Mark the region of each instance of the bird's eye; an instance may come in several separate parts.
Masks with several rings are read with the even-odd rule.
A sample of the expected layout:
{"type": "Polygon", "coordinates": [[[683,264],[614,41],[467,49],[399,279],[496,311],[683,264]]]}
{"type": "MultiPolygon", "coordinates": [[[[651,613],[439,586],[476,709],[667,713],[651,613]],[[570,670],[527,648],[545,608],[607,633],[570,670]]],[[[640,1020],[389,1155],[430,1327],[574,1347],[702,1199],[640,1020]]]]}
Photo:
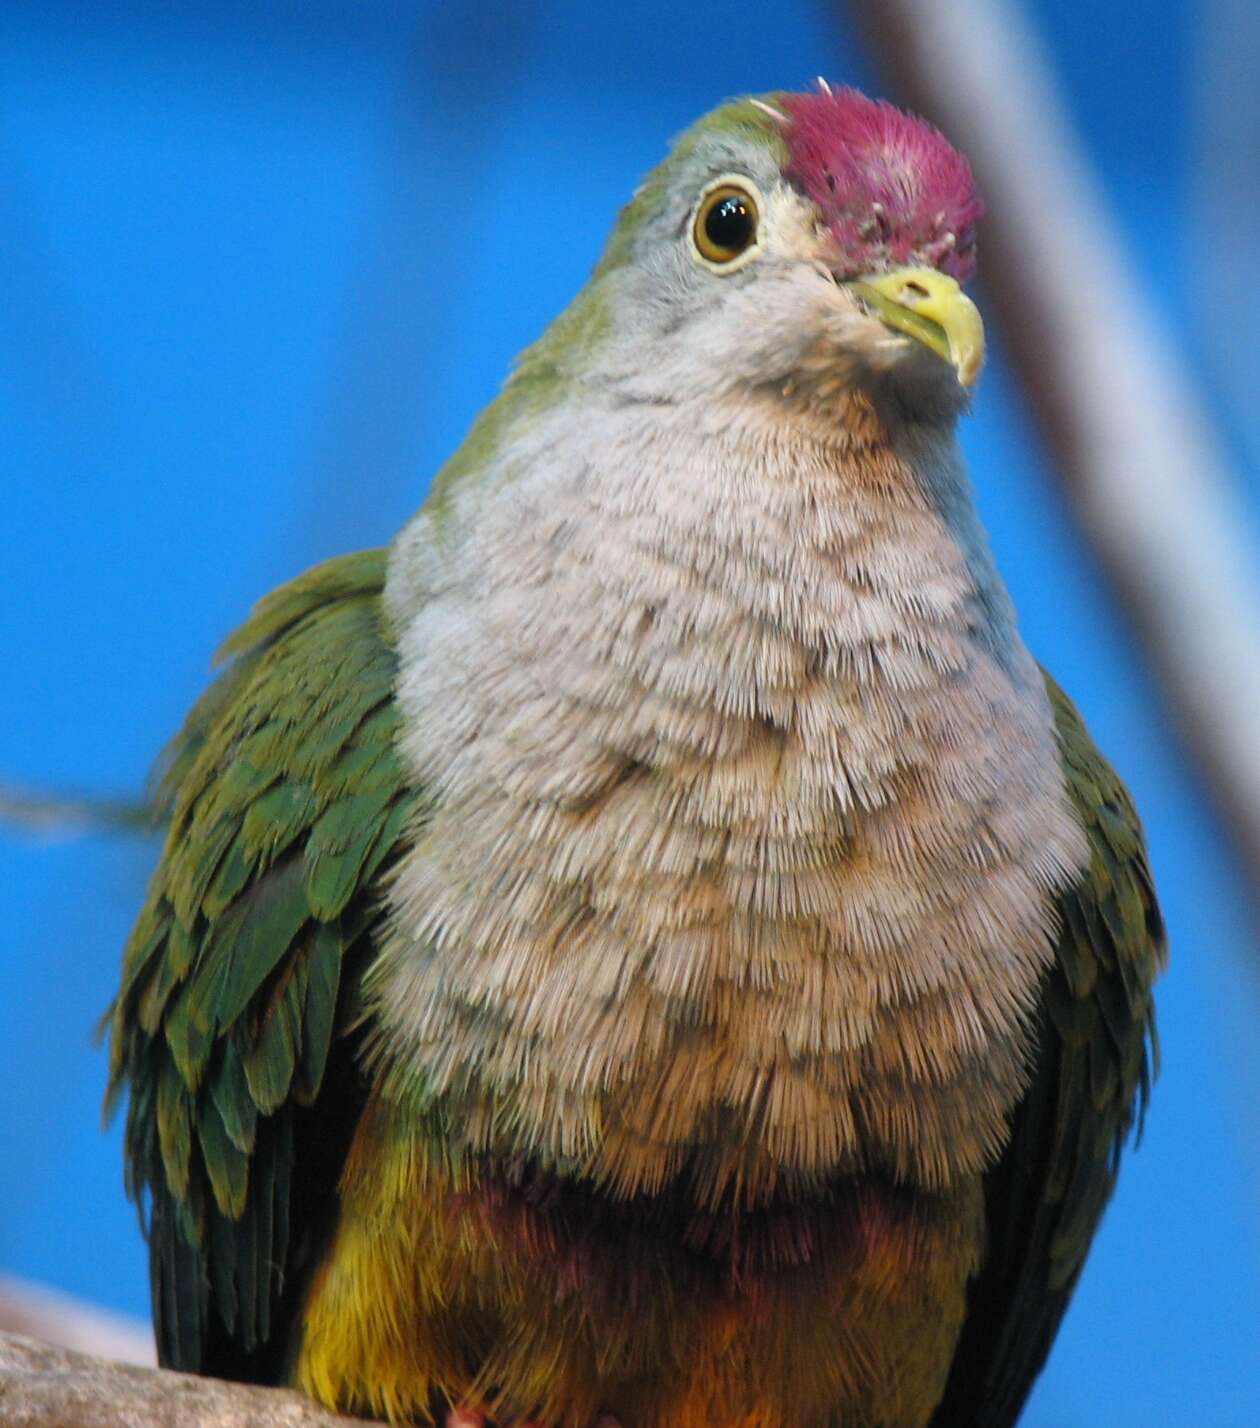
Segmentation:
{"type": "Polygon", "coordinates": [[[702,196],[695,215],[692,232],[695,253],[704,265],[717,269],[728,269],[738,259],[754,251],[757,244],[760,213],[752,185],[724,178],[709,186],[702,196]]]}

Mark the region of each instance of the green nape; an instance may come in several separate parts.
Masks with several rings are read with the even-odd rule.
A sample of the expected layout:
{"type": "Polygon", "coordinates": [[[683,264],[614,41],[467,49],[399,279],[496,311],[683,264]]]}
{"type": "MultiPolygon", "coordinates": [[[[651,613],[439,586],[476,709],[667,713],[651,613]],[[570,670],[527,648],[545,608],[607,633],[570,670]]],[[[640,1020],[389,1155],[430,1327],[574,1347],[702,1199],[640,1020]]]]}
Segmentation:
{"type": "MultiPolygon", "coordinates": [[[[521,353],[501,393],[478,417],[467,436],[436,476],[423,509],[439,522],[454,491],[466,480],[485,473],[503,449],[508,432],[518,432],[560,400],[570,383],[578,379],[592,352],[611,336],[617,273],[633,260],[639,235],[664,204],[674,178],[706,138],[729,137],[774,151],[781,166],[788,156],[780,126],[749,97],[726,103],[698,120],[675,141],[669,154],[646,178],[622,210],[590,279],[569,306],[548,326],[541,338],[521,353]]],[[[757,97],[764,103],[772,103],[779,95],[772,93],[757,97]]]]}

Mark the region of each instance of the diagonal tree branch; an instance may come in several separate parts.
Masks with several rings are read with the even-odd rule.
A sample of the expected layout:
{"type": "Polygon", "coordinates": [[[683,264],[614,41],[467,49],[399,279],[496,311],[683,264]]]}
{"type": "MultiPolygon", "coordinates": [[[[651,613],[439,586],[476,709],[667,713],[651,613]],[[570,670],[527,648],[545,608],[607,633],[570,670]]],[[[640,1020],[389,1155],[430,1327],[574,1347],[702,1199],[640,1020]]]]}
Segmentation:
{"type": "Polygon", "coordinates": [[[1260,592],[1241,534],[1247,523],[1231,503],[1232,480],[1192,382],[1132,270],[1068,122],[1037,41],[1018,6],[999,0],[848,0],[893,88],[905,102],[941,126],[970,158],[990,207],[984,237],[985,290],[1071,506],[1126,608],[1182,731],[1260,889],[1260,592]]]}

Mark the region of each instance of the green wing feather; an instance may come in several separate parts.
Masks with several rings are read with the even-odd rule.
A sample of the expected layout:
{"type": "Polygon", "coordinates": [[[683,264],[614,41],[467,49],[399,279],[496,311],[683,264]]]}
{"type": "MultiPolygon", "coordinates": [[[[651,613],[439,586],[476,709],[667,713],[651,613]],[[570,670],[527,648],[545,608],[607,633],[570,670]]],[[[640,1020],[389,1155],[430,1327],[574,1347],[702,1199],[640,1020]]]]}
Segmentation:
{"type": "Polygon", "coordinates": [[[171,820],[163,856],[126,951],[122,988],[112,1011],[110,1105],[129,1088],[126,1146],[128,1189],[141,1205],[149,1240],[160,1361],[181,1369],[266,1380],[282,1373],[293,1313],[335,1211],[336,1180],[365,1092],[353,1051],[357,988],[380,912],[376,889],[404,834],[415,799],[395,752],[395,655],[382,620],[383,551],[371,551],[321,565],[266,598],[220,652],[233,660],[194,708],[166,756],[156,798],[171,820]]]}
{"type": "Polygon", "coordinates": [[[1120,1152],[1144,1109],[1157,1048],[1151,987],[1166,958],[1166,945],[1139,822],[1127,792],[1088,735],[1080,716],[1063,691],[1046,676],[1068,788],[1089,840],[1092,864],[1060,901],[1061,928],[1055,965],[1044,983],[1039,1022],[1039,1046],[1033,1081],[1017,1112],[1006,1154],[986,1178],[987,1258],[969,1293],[968,1314],[944,1397],[932,1420],[933,1428],[1011,1428],[1049,1351],[1116,1179],[1120,1152]]]}

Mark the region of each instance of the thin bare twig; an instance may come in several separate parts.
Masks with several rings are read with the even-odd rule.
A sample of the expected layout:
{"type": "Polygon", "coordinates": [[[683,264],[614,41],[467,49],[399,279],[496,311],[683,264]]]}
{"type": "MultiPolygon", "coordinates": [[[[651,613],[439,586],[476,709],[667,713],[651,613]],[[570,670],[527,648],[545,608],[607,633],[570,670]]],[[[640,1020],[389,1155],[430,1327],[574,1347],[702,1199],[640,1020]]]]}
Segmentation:
{"type": "Polygon", "coordinates": [[[107,800],[84,797],[62,796],[38,792],[7,783],[0,783],[0,823],[6,823],[26,834],[47,840],[68,839],[100,831],[153,832],[160,821],[153,808],[143,801],[107,800]]]}

